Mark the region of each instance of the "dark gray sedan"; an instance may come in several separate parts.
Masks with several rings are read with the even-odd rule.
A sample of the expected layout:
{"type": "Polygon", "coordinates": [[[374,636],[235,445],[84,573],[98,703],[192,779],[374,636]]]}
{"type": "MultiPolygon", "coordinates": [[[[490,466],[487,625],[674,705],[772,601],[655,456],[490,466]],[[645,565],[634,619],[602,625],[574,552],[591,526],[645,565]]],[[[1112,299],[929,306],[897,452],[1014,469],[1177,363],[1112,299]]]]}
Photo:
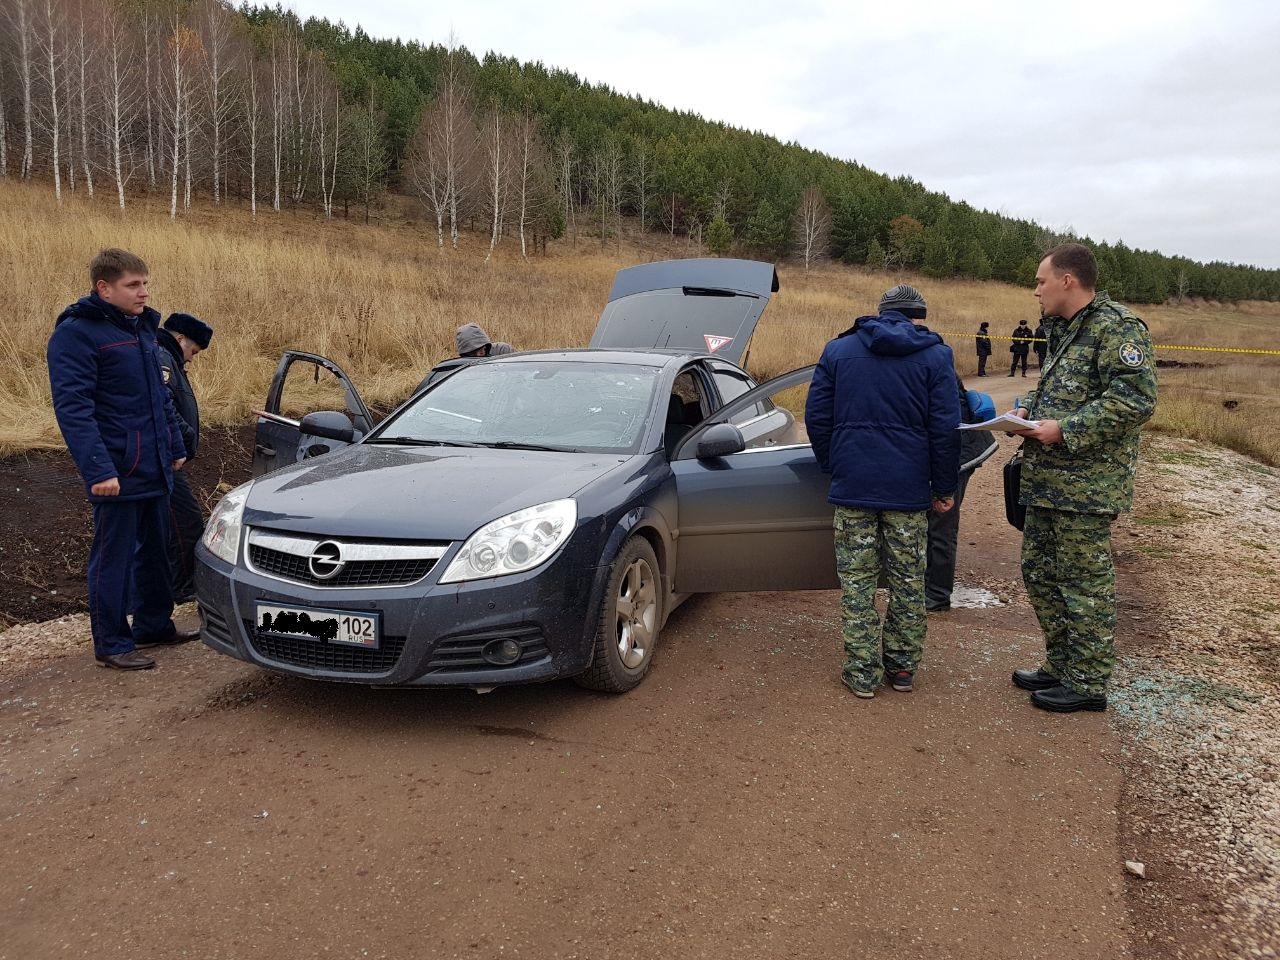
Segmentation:
{"type": "Polygon", "coordinates": [[[827,588],[836,586],[827,477],[821,475],[799,419],[811,366],[757,387],[737,363],[777,281],[771,264],[697,259],[651,264],[620,271],[590,349],[515,354],[457,367],[424,388],[376,427],[347,376],[326,358],[293,352],[283,357],[259,420],[254,480],[228,493],[214,511],[199,548],[197,586],[204,642],[222,652],[273,670],[330,680],[396,685],[490,686],[571,677],[594,689],[622,692],[642,681],[668,614],[685,595],[698,592],[827,588]],[[323,374],[345,407],[292,419],[281,414],[287,384],[313,385],[323,374]]]}

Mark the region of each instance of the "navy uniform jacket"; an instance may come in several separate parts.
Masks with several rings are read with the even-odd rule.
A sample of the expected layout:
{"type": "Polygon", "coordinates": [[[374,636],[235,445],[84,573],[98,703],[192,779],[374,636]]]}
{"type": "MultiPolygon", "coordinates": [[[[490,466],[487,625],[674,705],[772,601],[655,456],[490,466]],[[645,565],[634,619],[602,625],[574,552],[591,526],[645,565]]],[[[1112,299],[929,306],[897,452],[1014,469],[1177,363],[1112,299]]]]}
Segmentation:
{"type": "Polygon", "coordinates": [[[160,315],[148,306],[139,317],[130,317],[92,293],[67,307],[57,319],[47,353],[54,411],[69,450],[82,477],[89,501],[102,502],[167,495],[172,489],[172,461],[186,456],[180,425],[169,391],[165,389],[156,352],[160,315]],[[89,492],[92,485],[118,476],[121,490],[118,498],[96,496],[89,492]]]}

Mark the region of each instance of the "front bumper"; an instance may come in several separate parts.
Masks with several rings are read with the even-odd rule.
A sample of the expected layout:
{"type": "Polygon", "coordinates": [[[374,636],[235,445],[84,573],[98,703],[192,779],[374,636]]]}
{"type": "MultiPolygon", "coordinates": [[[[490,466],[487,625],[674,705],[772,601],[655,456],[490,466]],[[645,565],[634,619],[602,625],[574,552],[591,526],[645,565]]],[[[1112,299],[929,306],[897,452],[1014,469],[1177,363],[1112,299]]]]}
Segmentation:
{"type": "Polygon", "coordinates": [[[423,582],[401,587],[320,588],[279,580],[221,560],[198,545],[196,583],[203,641],[214,650],[274,671],[318,679],[396,686],[491,686],[542,681],[578,675],[590,665],[607,568],[598,567],[599,555],[575,535],[549,563],[523,574],[459,584],[437,585],[434,578],[449,565],[446,556],[423,582]],[[377,651],[306,639],[272,637],[256,630],[256,602],[381,614],[381,642],[377,651]],[[484,662],[478,652],[490,640],[512,638],[521,646],[521,655],[512,665],[498,666],[484,662]]]}

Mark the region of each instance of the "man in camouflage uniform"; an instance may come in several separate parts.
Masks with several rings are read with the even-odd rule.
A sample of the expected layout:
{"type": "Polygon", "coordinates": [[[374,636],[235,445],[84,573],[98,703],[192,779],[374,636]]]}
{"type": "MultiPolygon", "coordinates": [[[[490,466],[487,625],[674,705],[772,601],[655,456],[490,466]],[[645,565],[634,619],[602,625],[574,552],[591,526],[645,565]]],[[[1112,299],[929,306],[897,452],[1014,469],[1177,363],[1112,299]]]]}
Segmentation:
{"type": "Polygon", "coordinates": [[[899,284],[881,298],[879,316],[861,316],[849,330],[827,344],[816,369],[806,402],[806,425],[818,464],[832,476],[829,501],[835,505],[836,565],[842,587],[841,609],[845,655],[841,681],[859,698],[871,698],[887,676],[893,690],[911,692],[926,634],[924,583],[928,510],[950,510],[958,487],[960,411],[952,353],[939,336],[913,321],[926,318],[925,298],[911,286],[899,284]],[[879,575],[884,574],[890,589],[888,612],[882,627],[873,599],[879,575]]]}
{"type": "Polygon", "coordinates": [[[1152,343],[1144,322],[1104,292],[1095,292],[1098,270],[1091,250],[1075,243],[1056,246],[1041,260],[1035,287],[1048,333],[1050,354],[1038,384],[1017,412],[1040,422],[1036,428],[1018,432],[1025,438],[1020,499],[1027,508],[1022,554],[1023,579],[1045,636],[1046,659],[1038,669],[1013,671],[1013,683],[1031,692],[1032,704],[1051,711],[1106,710],[1106,685],[1114,664],[1115,578],[1110,549],[1110,526],[1118,514],[1131,508],[1141,427],[1154,413],[1157,389],[1152,343]]]}

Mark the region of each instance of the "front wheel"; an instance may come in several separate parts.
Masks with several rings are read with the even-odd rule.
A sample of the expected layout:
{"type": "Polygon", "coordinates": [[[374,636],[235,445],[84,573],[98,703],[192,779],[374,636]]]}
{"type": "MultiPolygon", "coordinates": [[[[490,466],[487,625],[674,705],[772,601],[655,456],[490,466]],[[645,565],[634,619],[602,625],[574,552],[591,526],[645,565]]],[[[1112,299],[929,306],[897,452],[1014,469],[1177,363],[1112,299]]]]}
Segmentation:
{"type": "Polygon", "coordinates": [[[626,692],[639,684],[647,673],[658,638],[662,608],[661,582],[656,557],[651,546],[643,537],[634,536],[624,545],[612,567],[602,603],[591,668],[574,679],[581,685],[590,689],[614,693],[626,692]]]}

